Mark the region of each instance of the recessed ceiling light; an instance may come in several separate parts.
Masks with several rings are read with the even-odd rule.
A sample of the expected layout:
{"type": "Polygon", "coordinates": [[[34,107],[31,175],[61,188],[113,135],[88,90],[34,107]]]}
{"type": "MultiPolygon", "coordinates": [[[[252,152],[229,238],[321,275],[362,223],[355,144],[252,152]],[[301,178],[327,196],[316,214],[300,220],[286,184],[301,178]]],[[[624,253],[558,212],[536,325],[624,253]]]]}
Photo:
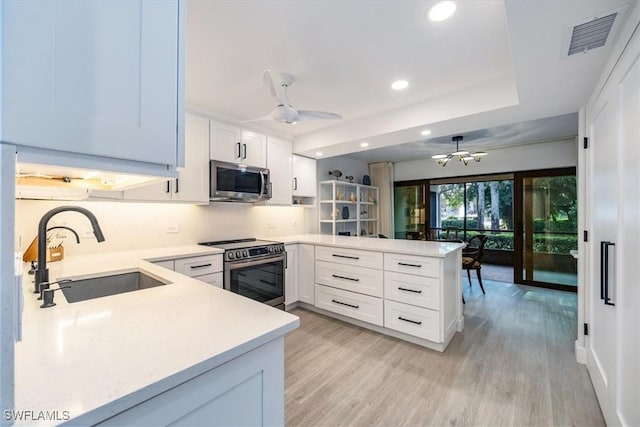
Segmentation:
{"type": "Polygon", "coordinates": [[[322,156],[323,154],[323,153],[319,151],[315,153],[317,157],[318,156],[322,156]]]}
{"type": "Polygon", "coordinates": [[[431,130],[426,129],[426,130],[421,131],[421,135],[423,136],[427,136],[431,134],[431,130]]]}
{"type": "Polygon", "coordinates": [[[428,16],[431,21],[437,22],[445,20],[452,16],[456,10],[456,4],[452,1],[442,1],[433,6],[429,11],[428,16]]]}
{"type": "Polygon", "coordinates": [[[399,80],[394,82],[393,82],[391,86],[393,90],[401,90],[406,89],[409,85],[408,81],[404,80],[399,80]]]}
{"type": "Polygon", "coordinates": [[[369,145],[369,143],[367,142],[362,142],[361,144],[360,142],[360,147],[368,147],[369,145]]]}

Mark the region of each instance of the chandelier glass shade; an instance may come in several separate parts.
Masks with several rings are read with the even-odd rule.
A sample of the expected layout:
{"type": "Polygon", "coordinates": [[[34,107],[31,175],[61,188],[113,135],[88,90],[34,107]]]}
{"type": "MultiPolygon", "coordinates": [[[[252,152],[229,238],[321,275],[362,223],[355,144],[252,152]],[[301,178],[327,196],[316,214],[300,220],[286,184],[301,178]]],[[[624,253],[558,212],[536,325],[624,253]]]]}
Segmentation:
{"type": "Polygon", "coordinates": [[[469,162],[473,160],[479,163],[480,159],[489,153],[483,152],[477,152],[471,153],[465,150],[460,150],[459,146],[459,142],[463,140],[463,136],[455,136],[451,138],[456,144],[456,151],[448,154],[441,154],[433,155],[432,159],[436,160],[439,165],[446,166],[449,161],[457,157],[464,165],[468,165],[469,162]]]}

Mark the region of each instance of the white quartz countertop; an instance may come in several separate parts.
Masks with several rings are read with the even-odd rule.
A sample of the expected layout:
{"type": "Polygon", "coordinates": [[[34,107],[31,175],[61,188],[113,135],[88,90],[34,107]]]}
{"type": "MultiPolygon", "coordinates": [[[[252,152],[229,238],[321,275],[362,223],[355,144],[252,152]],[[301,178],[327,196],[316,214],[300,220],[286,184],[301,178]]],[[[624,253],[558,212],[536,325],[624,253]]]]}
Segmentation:
{"type": "Polygon", "coordinates": [[[268,240],[280,241],[288,244],[303,243],[317,245],[324,245],[352,249],[376,251],[434,257],[445,257],[450,253],[465,247],[464,243],[393,239],[363,237],[341,236],[314,234],[269,237],[268,240]]]}
{"type": "MultiPolygon", "coordinates": [[[[21,410],[68,412],[74,425],[90,425],[105,419],[274,339],[299,326],[298,317],[153,264],[145,260],[162,260],[201,255],[220,254],[221,250],[194,245],[188,246],[70,257],[60,262],[49,263],[50,282],[60,278],[139,270],[171,283],[162,286],[69,304],[60,292],[55,292],[56,307],[42,309],[33,292],[33,275],[23,274],[24,305],[21,341],[15,347],[15,408],[21,410]]],[[[60,423],[59,421],[37,423],[41,425],[60,423]]],[[[34,425],[33,420],[24,424],[34,425]]]]}

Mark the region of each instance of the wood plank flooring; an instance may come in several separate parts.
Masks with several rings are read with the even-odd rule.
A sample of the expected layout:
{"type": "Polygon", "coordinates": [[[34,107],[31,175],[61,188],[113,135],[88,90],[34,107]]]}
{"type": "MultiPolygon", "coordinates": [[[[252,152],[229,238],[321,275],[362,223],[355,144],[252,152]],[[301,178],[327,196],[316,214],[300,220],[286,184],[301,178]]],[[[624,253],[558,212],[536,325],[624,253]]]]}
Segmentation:
{"type": "Polygon", "coordinates": [[[576,294],[485,280],[486,296],[482,294],[475,280],[471,289],[465,277],[463,285],[466,302],[464,332],[456,335],[444,353],[436,352],[299,308],[292,312],[301,317],[301,327],[286,336],[285,343],[286,365],[286,423],[290,426],[370,426],[428,425],[439,426],[602,426],[604,422],[585,367],[575,362],[574,343],[576,332],[576,294]]]}

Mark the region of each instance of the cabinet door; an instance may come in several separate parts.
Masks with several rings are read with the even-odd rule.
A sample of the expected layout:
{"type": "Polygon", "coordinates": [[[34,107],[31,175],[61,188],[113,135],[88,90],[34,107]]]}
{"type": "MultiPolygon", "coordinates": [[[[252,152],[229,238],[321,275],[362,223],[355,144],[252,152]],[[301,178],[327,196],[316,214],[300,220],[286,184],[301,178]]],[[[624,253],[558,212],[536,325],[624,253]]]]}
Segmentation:
{"type": "Polygon", "coordinates": [[[185,201],[199,203],[209,203],[209,120],[207,119],[189,114],[186,116],[185,131],[185,168],[179,168],[179,179],[173,183],[173,192],[172,196],[173,200],[185,201]]]}
{"type": "Polygon", "coordinates": [[[270,179],[272,196],[268,203],[280,205],[291,205],[292,201],[291,176],[292,174],[292,165],[291,161],[292,153],[292,147],[290,142],[279,140],[268,136],[267,143],[267,167],[270,171],[270,179]]]}
{"type": "Polygon", "coordinates": [[[176,130],[181,126],[179,115],[183,103],[177,95],[183,88],[179,57],[179,21],[182,11],[178,1],[130,1],[120,2],[98,1],[75,2],[61,1],[21,1],[3,2],[3,77],[2,140],[13,144],[158,164],[177,165],[182,161],[183,142],[176,130]]]}
{"type": "Polygon", "coordinates": [[[242,156],[241,130],[236,127],[217,122],[211,122],[210,143],[210,159],[234,163],[240,163],[242,156]]]}
{"type": "Polygon", "coordinates": [[[241,130],[241,163],[249,166],[262,167],[262,168],[266,167],[266,136],[251,131],[241,130]]]}
{"type": "Polygon", "coordinates": [[[292,159],[293,169],[293,196],[310,197],[316,197],[317,189],[316,160],[300,156],[294,155],[292,159]]]}
{"type": "Polygon", "coordinates": [[[315,260],[314,249],[314,245],[304,244],[300,244],[298,247],[298,297],[300,301],[310,304],[314,304],[315,296],[314,284],[315,280],[314,273],[315,268],[314,266],[315,260]]]}
{"type": "Polygon", "coordinates": [[[285,276],[285,306],[296,302],[299,300],[298,293],[298,245],[285,245],[287,258],[285,276]]]}
{"type": "Polygon", "coordinates": [[[171,201],[173,191],[172,182],[173,180],[162,180],[151,184],[123,191],[123,200],[140,201],[171,201]]]}

